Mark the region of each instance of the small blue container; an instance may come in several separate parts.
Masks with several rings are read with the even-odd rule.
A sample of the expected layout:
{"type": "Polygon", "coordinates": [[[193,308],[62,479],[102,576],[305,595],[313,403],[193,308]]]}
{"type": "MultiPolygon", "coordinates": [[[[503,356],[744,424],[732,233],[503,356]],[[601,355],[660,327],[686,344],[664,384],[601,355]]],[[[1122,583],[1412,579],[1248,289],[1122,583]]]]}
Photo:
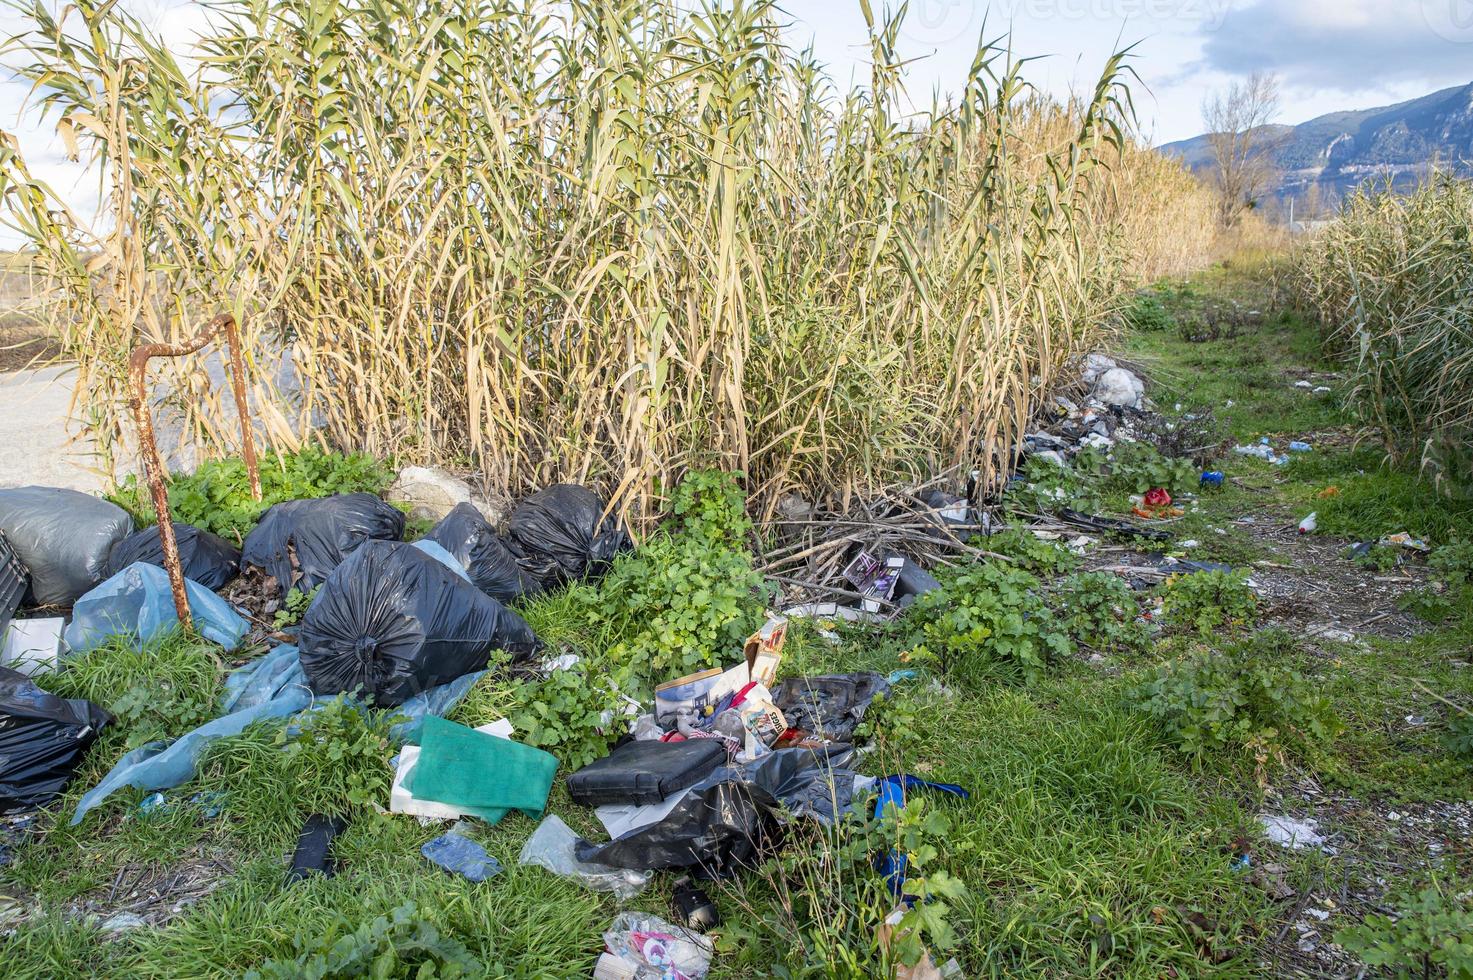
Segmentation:
{"type": "Polygon", "coordinates": [[[1212,487],[1221,488],[1224,483],[1224,473],[1220,471],[1203,471],[1200,477],[1200,485],[1204,487],[1212,487]]]}

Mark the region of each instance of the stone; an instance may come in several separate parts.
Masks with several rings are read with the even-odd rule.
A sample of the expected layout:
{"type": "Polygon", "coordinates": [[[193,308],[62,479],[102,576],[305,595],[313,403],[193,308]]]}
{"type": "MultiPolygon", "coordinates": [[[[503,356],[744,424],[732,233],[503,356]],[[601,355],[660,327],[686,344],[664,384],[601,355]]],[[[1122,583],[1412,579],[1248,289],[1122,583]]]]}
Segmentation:
{"type": "Polygon", "coordinates": [[[385,496],[392,503],[408,505],[411,519],[439,521],[460,503],[472,503],[492,525],[498,523],[503,516],[485,501],[473,494],[468,483],[439,468],[410,466],[403,468],[385,496]]]}
{"type": "Polygon", "coordinates": [[[1098,376],[1091,393],[1092,397],[1105,404],[1140,409],[1144,399],[1144,383],[1135,374],[1124,368],[1112,367],[1098,376]]]}

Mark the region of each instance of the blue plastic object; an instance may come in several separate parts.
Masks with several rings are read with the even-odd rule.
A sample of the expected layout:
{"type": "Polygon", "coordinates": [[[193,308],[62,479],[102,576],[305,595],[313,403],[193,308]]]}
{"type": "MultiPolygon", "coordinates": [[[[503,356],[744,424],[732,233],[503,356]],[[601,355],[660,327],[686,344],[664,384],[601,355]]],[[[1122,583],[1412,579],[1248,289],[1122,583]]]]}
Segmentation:
{"type": "Polygon", "coordinates": [[[426,859],[450,872],[459,874],[473,882],[482,882],[501,872],[503,868],[499,861],[489,855],[481,845],[453,832],[449,832],[423,845],[421,852],[426,859]]]}
{"type": "MultiPolygon", "coordinates": [[[[114,636],[131,636],[140,647],[179,625],[167,572],[158,566],[136,561],[76,600],[73,610],[73,619],[63,635],[67,646],[75,654],[84,654],[103,645],[114,636]]],[[[235,649],[248,631],[248,623],[217,595],[195,582],[185,579],[186,595],[195,627],[205,638],[229,650],[235,649]]]]}
{"type": "Polygon", "coordinates": [[[485,672],[480,671],[467,674],[418,694],[393,710],[393,715],[402,719],[391,726],[390,741],[418,743],[421,728],[426,716],[442,717],[464,697],[485,672]]]}
{"type": "MultiPolygon", "coordinates": [[[[909,774],[898,774],[881,777],[875,784],[878,794],[875,804],[874,814],[877,819],[883,816],[887,807],[892,805],[897,809],[904,809],[907,791],[926,789],[944,793],[966,799],[970,798],[969,791],[958,785],[931,782],[909,774]]],[[[897,899],[904,898],[907,857],[902,853],[893,849],[875,859],[875,869],[883,875],[892,893],[897,899]]]]}
{"type": "Polygon", "coordinates": [[[1312,451],[1312,447],[1309,443],[1300,441],[1290,441],[1288,449],[1293,452],[1308,452],[1312,451]]]}
{"type": "Polygon", "coordinates": [[[1224,485],[1225,476],[1223,472],[1219,471],[1202,471],[1200,478],[1200,486],[1220,487],[1224,485]]]}
{"type": "Polygon", "coordinates": [[[428,539],[422,539],[415,542],[411,545],[444,564],[467,582],[472,582],[464,566],[446,549],[435,541],[428,539]]]}

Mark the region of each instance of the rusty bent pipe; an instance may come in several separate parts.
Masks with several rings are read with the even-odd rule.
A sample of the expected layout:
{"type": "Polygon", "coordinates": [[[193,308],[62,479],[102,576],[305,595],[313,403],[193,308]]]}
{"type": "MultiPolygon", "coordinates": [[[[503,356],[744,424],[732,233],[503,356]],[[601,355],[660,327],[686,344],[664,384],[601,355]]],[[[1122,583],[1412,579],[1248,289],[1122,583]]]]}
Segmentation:
{"type": "Polygon", "coordinates": [[[187,600],[184,577],[174,534],[165,483],[164,465],[158,452],[146,387],[148,361],[155,357],[181,357],[196,352],[223,331],[229,352],[231,381],[242,429],[242,452],[253,498],[259,502],[263,497],[244,384],[244,371],[237,325],[232,314],[224,313],[215,317],[192,339],[182,344],[155,343],[136,347],[130,355],[129,368],[133,389],[131,404],[137,426],[140,450],[159,528],[160,542],[179,622],[186,629],[192,629],[192,619],[187,600]]]}

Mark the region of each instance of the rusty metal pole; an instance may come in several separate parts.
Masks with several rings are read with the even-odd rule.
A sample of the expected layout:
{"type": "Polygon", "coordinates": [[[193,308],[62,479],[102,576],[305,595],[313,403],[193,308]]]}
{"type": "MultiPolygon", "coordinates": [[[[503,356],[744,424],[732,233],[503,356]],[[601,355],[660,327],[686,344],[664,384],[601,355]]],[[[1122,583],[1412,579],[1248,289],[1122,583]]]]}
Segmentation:
{"type": "Polygon", "coordinates": [[[158,452],[147,392],[147,369],[149,360],[155,357],[178,357],[196,352],[223,330],[229,348],[232,386],[242,429],[242,451],[254,499],[261,500],[262,492],[244,386],[244,373],[236,321],[229,313],[217,316],[191,340],[183,344],[147,344],[134,349],[130,356],[129,369],[133,384],[132,404],[146,476],[158,523],[165,570],[169,575],[177,617],[185,629],[193,628],[165,484],[165,467],[158,452]]]}

